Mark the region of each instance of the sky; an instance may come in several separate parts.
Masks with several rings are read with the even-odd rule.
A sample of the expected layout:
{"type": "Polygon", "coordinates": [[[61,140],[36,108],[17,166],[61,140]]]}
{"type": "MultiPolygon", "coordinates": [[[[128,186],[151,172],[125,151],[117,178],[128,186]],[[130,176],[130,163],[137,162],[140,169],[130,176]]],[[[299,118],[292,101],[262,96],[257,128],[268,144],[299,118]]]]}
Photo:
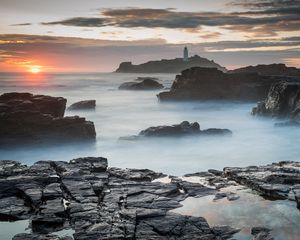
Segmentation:
{"type": "Polygon", "coordinates": [[[137,64],[151,60],[168,59],[178,57],[182,57],[183,47],[187,46],[191,55],[197,54],[212,60],[230,69],[251,65],[277,63],[284,63],[290,66],[300,67],[300,0],[184,0],[125,0],[83,0],[53,0],[49,1],[33,0],[0,0],[0,71],[8,72],[13,71],[28,71],[35,69],[47,72],[110,72],[115,70],[122,61],[130,61],[137,64]]]}

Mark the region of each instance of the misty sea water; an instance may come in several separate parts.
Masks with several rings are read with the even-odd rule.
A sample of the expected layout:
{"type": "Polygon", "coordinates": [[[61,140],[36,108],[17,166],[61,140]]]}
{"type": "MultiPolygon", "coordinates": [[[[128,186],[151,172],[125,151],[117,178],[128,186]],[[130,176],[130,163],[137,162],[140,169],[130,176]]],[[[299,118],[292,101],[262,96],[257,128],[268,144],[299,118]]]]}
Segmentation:
{"type": "Polygon", "coordinates": [[[299,160],[300,151],[299,144],[300,129],[294,127],[276,128],[273,124],[279,120],[253,117],[250,113],[252,108],[257,103],[203,101],[195,102],[159,102],[155,95],[161,91],[135,91],[117,90],[120,84],[127,81],[133,81],[138,77],[150,76],[159,78],[166,88],[170,87],[176,74],[130,74],[108,73],[70,74],[4,74],[0,75],[0,93],[11,92],[27,92],[65,97],[68,101],[67,106],[77,101],[90,99],[94,99],[98,102],[95,110],[88,110],[66,111],[66,116],[78,115],[87,118],[95,123],[97,134],[97,140],[95,144],[61,144],[53,146],[39,146],[25,147],[21,146],[12,149],[0,148],[1,159],[9,159],[18,160],[29,165],[38,160],[68,160],[79,157],[92,156],[108,157],[109,165],[125,168],[149,168],[154,170],[177,175],[198,171],[204,171],[210,168],[221,169],[226,166],[237,166],[260,165],[282,160],[299,160]],[[192,122],[199,122],[201,129],[212,128],[229,128],[234,134],[230,137],[196,137],[147,139],[139,141],[121,141],[119,137],[138,134],[142,130],[151,126],[180,123],[185,120],[192,122]]]}
{"type": "MultiPolygon", "coordinates": [[[[60,74],[0,74],[0,94],[7,92],[27,92],[65,97],[68,106],[77,101],[92,99],[97,101],[96,110],[80,110],[74,111],[66,110],[65,116],[79,115],[94,122],[97,134],[97,141],[92,144],[62,144],[47,146],[19,146],[12,148],[0,148],[0,159],[17,160],[29,165],[39,160],[60,160],[67,161],[77,157],[100,156],[108,158],[109,166],[125,168],[146,168],[174,175],[181,175],[193,172],[205,171],[210,168],[221,169],[226,166],[238,166],[261,165],[283,160],[291,160],[298,161],[300,153],[299,140],[300,129],[293,127],[278,128],[274,127],[275,119],[261,118],[251,116],[251,109],[255,106],[255,102],[204,101],[192,102],[159,102],[156,96],[160,91],[135,91],[117,90],[120,84],[127,81],[133,81],[138,77],[150,76],[159,78],[166,88],[170,88],[176,74],[130,74],[108,73],[60,74]],[[123,141],[118,139],[123,136],[136,135],[142,130],[151,126],[176,124],[186,120],[191,122],[198,121],[201,129],[212,128],[228,128],[233,132],[232,136],[220,137],[203,137],[191,136],[179,138],[154,138],[137,141],[123,141]]],[[[300,215],[295,206],[295,202],[287,201],[267,201],[253,192],[239,192],[240,199],[231,203],[226,200],[214,202],[212,196],[197,198],[189,198],[182,202],[183,207],[174,210],[174,212],[190,215],[205,217],[211,226],[224,224],[243,229],[233,238],[241,240],[251,239],[250,228],[259,225],[271,227],[278,240],[288,239],[297,240],[300,233],[297,224],[300,219],[300,215]]],[[[29,221],[18,221],[13,223],[2,223],[0,228],[5,227],[6,231],[0,234],[1,238],[8,239],[18,232],[27,231],[29,221]]]]}

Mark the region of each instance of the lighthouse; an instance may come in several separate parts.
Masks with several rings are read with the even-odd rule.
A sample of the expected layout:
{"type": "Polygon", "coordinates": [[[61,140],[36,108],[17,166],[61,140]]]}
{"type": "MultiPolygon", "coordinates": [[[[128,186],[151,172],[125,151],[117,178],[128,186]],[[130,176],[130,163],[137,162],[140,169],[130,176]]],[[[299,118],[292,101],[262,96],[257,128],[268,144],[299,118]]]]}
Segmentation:
{"type": "Polygon", "coordinates": [[[183,56],[183,61],[187,62],[188,60],[188,50],[186,46],[184,47],[183,56]]]}

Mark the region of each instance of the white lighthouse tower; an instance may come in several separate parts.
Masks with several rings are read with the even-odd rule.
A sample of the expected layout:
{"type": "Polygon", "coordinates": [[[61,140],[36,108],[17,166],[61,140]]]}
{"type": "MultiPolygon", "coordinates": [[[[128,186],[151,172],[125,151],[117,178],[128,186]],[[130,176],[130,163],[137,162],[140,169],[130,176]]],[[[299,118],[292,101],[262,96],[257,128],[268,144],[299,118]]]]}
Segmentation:
{"type": "Polygon", "coordinates": [[[186,46],[184,47],[183,56],[183,61],[187,62],[189,57],[188,54],[188,50],[186,46]]]}

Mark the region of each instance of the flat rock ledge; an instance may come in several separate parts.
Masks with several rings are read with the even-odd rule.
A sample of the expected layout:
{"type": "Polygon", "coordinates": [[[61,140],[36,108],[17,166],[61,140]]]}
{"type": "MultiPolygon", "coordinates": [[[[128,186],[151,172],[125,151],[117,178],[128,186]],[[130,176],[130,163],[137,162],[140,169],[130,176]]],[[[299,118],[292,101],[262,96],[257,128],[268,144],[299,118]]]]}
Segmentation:
{"type": "Polygon", "coordinates": [[[228,239],[239,230],[228,227],[210,227],[205,219],[200,217],[185,216],[169,212],[169,210],[177,208],[181,206],[180,202],[190,196],[198,197],[215,194],[219,176],[209,173],[215,180],[211,187],[196,183],[186,182],[179,178],[174,178],[168,184],[153,180],[167,176],[147,169],[123,169],[107,167],[107,159],[103,158],[86,157],[75,159],[69,162],[55,161],[39,161],[31,166],[27,166],[15,161],[7,160],[0,161],[0,221],[14,221],[22,219],[30,219],[32,234],[24,233],[18,234],[12,239],[71,239],[67,237],[60,237],[50,234],[63,229],[73,228],[74,232],[73,236],[75,240],[96,239],[228,239]]]}
{"type": "MultiPolygon", "coordinates": [[[[231,201],[236,200],[238,196],[223,192],[218,190],[239,183],[259,192],[264,198],[281,199],[288,199],[296,201],[300,210],[300,162],[281,162],[263,166],[251,166],[243,168],[225,168],[221,171],[211,169],[206,172],[199,172],[185,175],[185,177],[201,177],[201,184],[186,181],[182,178],[163,174],[146,169],[130,169],[108,168],[107,159],[99,157],[87,157],[72,160],[68,162],[58,161],[39,161],[31,166],[27,166],[15,161],[7,160],[0,161],[0,221],[14,221],[24,219],[29,219],[32,233],[20,233],[15,236],[13,240],[34,239],[40,240],[55,239],[73,239],[69,237],[61,237],[51,234],[60,230],[72,228],[74,232],[73,236],[75,240],[101,239],[229,239],[240,230],[225,226],[218,226],[210,227],[204,217],[185,216],[168,211],[182,206],[180,202],[189,197],[201,197],[209,195],[215,195],[215,199],[226,197],[231,201]]],[[[252,229],[253,239],[273,239],[268,229],[259,226],[252,229]]]]}

